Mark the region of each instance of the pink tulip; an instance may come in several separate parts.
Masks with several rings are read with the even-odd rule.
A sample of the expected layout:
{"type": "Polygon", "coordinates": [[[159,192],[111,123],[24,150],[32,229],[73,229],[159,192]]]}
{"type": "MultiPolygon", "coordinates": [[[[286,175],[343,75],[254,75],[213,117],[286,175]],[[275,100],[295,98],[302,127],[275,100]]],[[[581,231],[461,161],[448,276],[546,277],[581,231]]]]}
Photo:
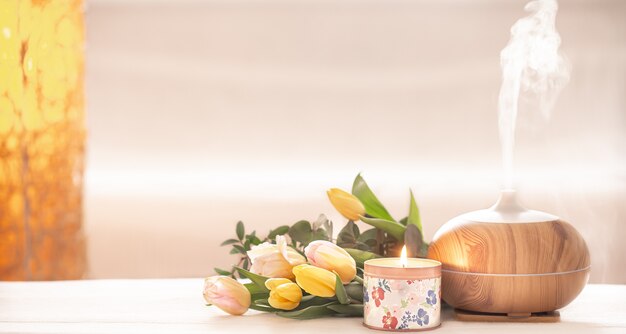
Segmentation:
{"type": "Polygon", "coordinates": [[[331,242],[321,240],[317,240],[310,243],[305,249],[305,254],[308,260],[308,262],[314,266],[336,272],[340,276],[342,283],[347,284],[356,276],[356,264],[354,259],[342,248],[331,242]]]}
{"type": "Polygon", "coordinates": [[[251,303],[251,296],[247,288],[237,281],[229,277],[223,276],[212,276],[205,279],[203,294],[207,303],[211,304],[232,315],[241,315],[247,311],[251,303]]]}

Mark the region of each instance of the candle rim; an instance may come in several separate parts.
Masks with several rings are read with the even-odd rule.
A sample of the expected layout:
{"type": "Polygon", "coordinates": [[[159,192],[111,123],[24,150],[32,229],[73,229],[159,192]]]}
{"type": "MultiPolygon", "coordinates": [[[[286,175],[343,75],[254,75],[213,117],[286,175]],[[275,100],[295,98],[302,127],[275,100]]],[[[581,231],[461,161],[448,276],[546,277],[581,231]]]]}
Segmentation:
{"type": "Polygon", "coordinates": [[[407,266],[403,268],[400,262],[401,257],[387,257],[385,258],[381,258],[371,259],[364,262],[364,265],[382,268],[405,269],[424,269],[441,267],[442,265],[440,261],[430,259],[418,258],[407,258],[407,266]],[[379,262],[393,261],[394,260],[398,261],[397,265],[389,265],[378,263],[379,262]],[[415,262],[420,262],[428,265],[420,266],[412,266],[415,262]]]}

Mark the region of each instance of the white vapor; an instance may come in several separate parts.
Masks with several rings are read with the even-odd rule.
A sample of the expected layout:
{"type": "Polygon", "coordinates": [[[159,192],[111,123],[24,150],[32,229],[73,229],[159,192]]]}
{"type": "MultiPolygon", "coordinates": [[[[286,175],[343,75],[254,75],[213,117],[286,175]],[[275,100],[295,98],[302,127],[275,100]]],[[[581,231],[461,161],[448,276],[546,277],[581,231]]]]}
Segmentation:
{"type": "Polygon", "coordinates": [[[499,96],[498,110],[499,114],[499,126],[504,172],[504,188],[509,189],[513,188],[513,152],[515,141],[515,130],[518,111],[520,94],[527,94],[530,99],[536,101],[536,105],[543,115],[547,118],[561,90],[569,80],[569,67],[559,51],[561,39],[556,29],[555,22],[558,7],[557,0],[538,0],[529,2],[524,9],[532,14],[517,21],[511,28],[511,37],[508,44],[501,52],[502,83],[499,96]]]}

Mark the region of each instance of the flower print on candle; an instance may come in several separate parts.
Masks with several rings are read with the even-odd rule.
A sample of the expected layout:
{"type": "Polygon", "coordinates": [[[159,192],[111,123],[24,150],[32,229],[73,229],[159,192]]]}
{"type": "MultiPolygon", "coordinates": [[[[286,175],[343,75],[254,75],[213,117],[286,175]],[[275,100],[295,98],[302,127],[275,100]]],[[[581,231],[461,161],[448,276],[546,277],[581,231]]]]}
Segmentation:
{"type": "Polygon", "coordinates": [[[383,289],[379,287],[374,287],[371,293],[371,296],[375,303],[376,307],[380,307],[381,303],[381,300],[384,300],[385,296],[385,293],[383,289]]]}
{"type": "Polygon", "coordinates": [[[415,292],[416,291],[411,291],[407,296],[407,304],[413,306],[418,305],[420,302],[419,293],[415,292]]]}
{"type": "Polygon", "coordinates": [[[427,295],[426,301],[428,304],[432,306],[436,305],[438,299],[436,294],[434,290],[428,290],[427,295]]]}
{"type": "Polygon", "coordinates": [[[390,308],[391,313],[393,317],[400,317],[403,313],[404,312],[402,306],[400,305],[392,305],[390,308]]]}
{"type": "Polygon", "coordinates": [[[395,266],[397,259],[371,259],[365,263],[364,282],[364,325],[370,328],[394,331],[405,331],[429,329],[440,326],[440,297],[441,279],[440,272],[441,264],[435,261],[423,259],[410,258],[406,267],[399,267],[395,266]]]}
{"type": "Polygon", "coordinates": [[[383,316],[382,320],[383,328],[386,329],[396,329],[397,325],[398,325],[398,321],[397,317],[393,316],[392,316],[390,312],[388,312],[383,316]]]}

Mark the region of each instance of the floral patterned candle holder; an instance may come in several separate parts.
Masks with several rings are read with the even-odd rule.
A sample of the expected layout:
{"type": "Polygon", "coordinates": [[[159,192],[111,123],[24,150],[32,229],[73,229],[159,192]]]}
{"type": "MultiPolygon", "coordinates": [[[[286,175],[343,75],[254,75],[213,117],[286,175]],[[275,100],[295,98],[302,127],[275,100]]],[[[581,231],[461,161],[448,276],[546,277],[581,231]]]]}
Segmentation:
{"type": "Polygon", "coordinates": [[[434,260],[411,258],[407,259],[403,249],[403,258],[386,258],[374,259],[366,261],[364,267],[364,325],[369,328],[381,330],[396,331],[417,331],[433,329],[440,326],[441,297],[441,263],[434,260]]]}

